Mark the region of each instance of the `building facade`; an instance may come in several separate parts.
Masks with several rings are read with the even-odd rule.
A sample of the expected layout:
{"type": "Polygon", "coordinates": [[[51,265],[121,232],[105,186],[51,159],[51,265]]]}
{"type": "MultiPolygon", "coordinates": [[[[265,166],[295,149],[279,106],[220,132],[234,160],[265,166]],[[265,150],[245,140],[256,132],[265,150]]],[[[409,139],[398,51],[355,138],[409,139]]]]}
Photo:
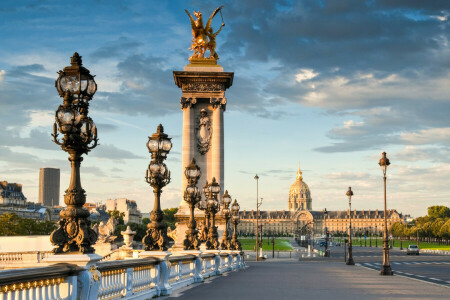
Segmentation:
{"type": "Polygon", "coordinates": [[[48,207],[59,206],[60,192],[60,169],[54,168],[41,168],[39,175],[39,198],[38,203],[48,207]]]}
{"type": "MultiPolygon", "coordinates": [[[[291,236],[314,235],[321,235],[325,234],[325,227],[332,234],[343,234],[348,232],[350,217],[350,210],[336,211],[329,211],[325,215],[323,211],[316,211],[312,210],[312,203],[311,192],[308,185],[304,182],[300,167],[297,173],[296,181],[291,186],[288,199],[288,206],[289,210],[275,211],[259,211],[259,225],[264,235],[287,235],[291,236]]],[[[352,228],[353,235],[378,235],[382,233],[384,222],[384,210],[351,210],[352,228]]],[[[245,235],[251,235],[255,234],[256,226],[256,211],[244,211],[240,212],[241,221],[238,227],[239,233],[245,235]]],[[[394,209],[387,210],[387,219],[388,229],[394,222],[403,222],[403,216],[394,209]]]]}
{"type": "Polygon", "coordinates": [[[25,207],[27,204],[27,199],[24,195],[22,191],[22,184],[14,183],[9,183],[6,181],[0,181],[0,206],[19,207],[25,207]]]}
{"type": "Polygon", "coordinates": [[[142,220],[142,216],[140,211],[137,207],[136,201],[123,198],[119,199],[108,199],[106,202],[106,211],[112,211],[116,210],[125,214],[124,217],[124,222],[125,224],[132,223],[136,223],[140,224],[142,220]]]}

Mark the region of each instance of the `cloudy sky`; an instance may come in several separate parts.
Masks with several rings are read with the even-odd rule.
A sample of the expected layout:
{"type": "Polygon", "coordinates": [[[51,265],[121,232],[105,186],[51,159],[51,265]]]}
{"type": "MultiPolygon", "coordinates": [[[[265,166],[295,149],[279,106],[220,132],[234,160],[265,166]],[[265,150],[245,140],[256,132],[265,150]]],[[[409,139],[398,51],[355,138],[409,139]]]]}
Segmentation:
{"type": "MultiPolygon", "coordinates": [[[[349,185],[355,191],[353,206],[357,209],[383,208],[382,172],[377,164],[383,150],[392,161],[388,173],[388,207],[416,216],[423,215],[428,205],[450,205],[450,64],[449,29],[450,1],[388,0],[293,1],[253,0],[227,1],[40,1],[2,0],[0,6],[0,180],[22,183],[27,200],[37,201],[39,167],[61,167],[61,195],[69,183],[69,167],[66,154],[50,141],[55,112],[61,101],[54,87],[57,71],[68,65],[73,52],[79,52],[85,65],[96,77],[98,88],[90,112],[97,125],[101,144],[86,157],[82,165],[82,181],[90,203],[124,197],[136,200],[142,211],[148,212],[153,205],[153,191],[144,181],[145,170],[150,159],[146,146],[147,139],[161,122],[175,143],[166,163],[172,172],[172,182],[164,189],[162,204],[164,208],[177,206],[181,197],[181,142],[182,114],[179,103],[181,92],[174,84],[172,70],[181,70],[188,62],[191,33],[189,20],[183,9],[199,10],[208,15],[221,4],[226,25],[217,39],[220,62],[225,71],[235,72],[234,84],[227,92],[228,103],[225,115],[225,184],[233,198],[237,198],[243,209],[253,209],[256,196],[256,183],[253,177],[258,172],[263,209],[287,209],[288,192],[300,161],[305,182],[312,188],[313,209],[344,210],[347,204],[345,194],[349,185]]],[[[212,25],[217,29],[221,22],[219,14],[212,25]]]]}

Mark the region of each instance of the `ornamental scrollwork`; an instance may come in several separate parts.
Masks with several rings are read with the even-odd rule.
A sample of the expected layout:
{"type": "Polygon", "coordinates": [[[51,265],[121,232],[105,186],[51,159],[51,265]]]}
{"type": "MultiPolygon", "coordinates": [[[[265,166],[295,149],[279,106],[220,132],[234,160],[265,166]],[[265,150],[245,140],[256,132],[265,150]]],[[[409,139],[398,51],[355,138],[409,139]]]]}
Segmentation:
{"type": "Polygon", "coordinates": [[[182,90],[185,92],[220,92],[225,90],[224,85],[221,83],[186,83],[182,85],[182,90]]]}

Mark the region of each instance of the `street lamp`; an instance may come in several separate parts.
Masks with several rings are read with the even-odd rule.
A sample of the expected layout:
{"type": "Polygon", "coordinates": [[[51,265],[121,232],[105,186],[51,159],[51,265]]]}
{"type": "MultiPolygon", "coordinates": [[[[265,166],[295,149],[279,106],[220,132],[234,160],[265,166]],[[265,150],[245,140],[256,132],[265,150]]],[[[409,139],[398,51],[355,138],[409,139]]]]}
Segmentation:
{"type": "Polygon", "coordinates": [[[258,184],[259,176],[256,174],[254,178],[256,180],[256,184],[257,190],[256,188],[257,196],[256,198],[257,202],[256,221],[256,244],[255,248],[256,256],[256,261],[260,260],[259,259],[258,251],[259,247],[258,233],[259,231],[259,193],[258,188],[259,188],[258,184]]]}
{"type": "Polygon", "coordinates": [[[383,265],[380,271],[380,275],[393,275],[393,272],[390,266],[389,259],[388,233],[387,222],[386,196],[386,176],[387,168],[390,164],[389,160],[386,156],[386,152],[382,152],[382,157],[379,162],[381,168],[383,173],[384,187],[384,220],[383,243],[383,265]]]}
{"type": "Polygon", "coordinates": [[[379,234],[378,235],[377,225],[375,225],[375,232],[376,238],[375,243],[375,247],[378,247],[378,243],[377,242],[379,234]]]}
{"type": "Polygon", "coordinates": [[[328,212],[325,207],[323,211],[324,216],[324,220],[325,234],[326,235],[325,238],[325,254],[327,257],[329,256],[327,251],[328,247],[328,239],[329,233],[326,225],[326,221],[328,214],[328,212]]]}
{"type": "Polygon", "coordinates": [[[150,216],[151,222],[147,225],[148,230],[142,241],[145,251],[154,250],[166,251],[168,247],[167,226],[163,221],[163,211],[161,210],[160,199],[163,187],[170,183],[170,172],[164,162],[172,147],[171,139],[164,132],[163,126],[160,123],[157,128],[157,132],[152,135],[147,143],[147,147],[152,156],[152,160],[149,165],[146,171],[146,175],[145,179],[148,184],[153,187],[153,191],[155,195],[154,209],[152,211],[150,216]]]}
{"type": "Polygon", "coordinates": [[[60,214],[61,218],[58,222],[58,227],[50,236],[51,243],[57,246],[52,252],[57,253],[72,253],[76,252],[87,253],[94,253],[93,245],[97,240],[97,234],[90,228],[89,211],[83,208],[86,201],[85,190],[81,187],[80,168],[82,156],[97,146],[97,129],[93,121],[88,115],[89,102],[96,91],[97,86],[89,70],[83,67],[81,57],[76,51],[71,58],[71,65],[64,68],[55,82],[55,86],[59,94],[63,99],[63,104],[59,106],[55,114],[55,122],[53,128],[53,141],[69,154],[69,160],[71,164],[71,177],[69,186],[65,193],[64,201],[67,206],[60,214]],[[61,141],[58,137],[58,132],[64,134],[61,141]]]}
{"type": "Polygon", "coordinates": [[[238,226],[240,220],[239,211],[240,207],[236,199],[235,199],[231,207],[232,213],[231,211],[232,216],[232,220],[234,227],[234,229],[231,241],[231,249],[240,251],[242,250],[241,245],[237,238],[237,224],[238,226]]]}
{"type": "Polygon", "coordinates": [[[229,195],[227,190],[226,190],[222,198],[222,202],[223,206],[222,210],[225,220],[225,227],[223,235],[220,246],[222,250],[232,250],[229,236],[228,231],[228,222],[231,216],[229,207],[232,200],[230,195],[229,195]]]}
{"type": "Polygon", "coordinates": [[[348,259],[346,263],[348,265],[353,265],[355,264],[352,256],[352,228],[351,223],[352,219],[351,212],[351,199],[354,194],[350,186],[346,194],[349,200],[349,234],[348,253],[348,259]]]}
{"type": "Polygon", "coordinates": [[[194,214],[195,205],[201,200],[201,193],[196,186],[201,174],[200,169],[196,163],[195,159],[193,157],[191,162],[185,169],[185,175],[187,179],[188,184],[184,193],[184,200],[189,204],[190,212],[190,218],[188,226],[188,230],[186,232],[186,237],[183,243],[184,245],[184,250],[198,250],[200,243],[198,236],[198,231],[196,227],[196,223],[195,219],[194,214]]]}
{"type": "Polygon", "coordinates": [[[213,177],[211,183],[205,186],[204,190],[206,198],[206,212],[209,216],[210,221],[210,225],[208,229],[208,234],[206,244],[206,248],[209,250],[218,250],[219,246],[217,227],[215,225],[215,214],[219,211],[220,207],[217,197],[220,192],[220,185],[216,181],[215,177],[213,177]]]}

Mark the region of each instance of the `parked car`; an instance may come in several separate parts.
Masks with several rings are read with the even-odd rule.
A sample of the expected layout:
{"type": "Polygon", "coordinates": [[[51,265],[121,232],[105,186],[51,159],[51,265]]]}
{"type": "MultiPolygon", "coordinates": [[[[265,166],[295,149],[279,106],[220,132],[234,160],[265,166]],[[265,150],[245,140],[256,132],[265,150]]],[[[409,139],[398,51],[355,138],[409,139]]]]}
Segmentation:
{"type": "Polygon", "coordinates": [[[419,255],[419,247],[416,245],[409,245],[407,249],[407,255],[413,254],[418,255],[419,255]]]}

